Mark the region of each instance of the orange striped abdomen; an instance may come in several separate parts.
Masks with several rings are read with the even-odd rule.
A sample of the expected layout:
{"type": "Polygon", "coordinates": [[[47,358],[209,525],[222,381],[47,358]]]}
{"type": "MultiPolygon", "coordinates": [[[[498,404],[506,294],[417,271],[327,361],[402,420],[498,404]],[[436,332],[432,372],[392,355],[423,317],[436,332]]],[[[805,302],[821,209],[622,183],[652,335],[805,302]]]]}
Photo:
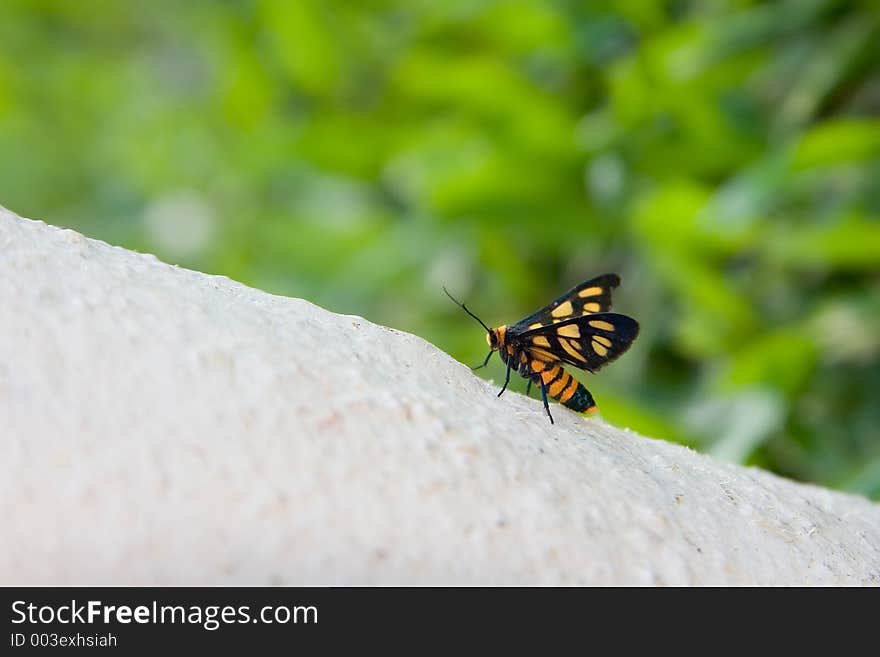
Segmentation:
{"type": "Polygon", "coordinates": [[[531,365],[534,372],[533,380],[539,387],[543,383],[546,388],[548,396],[577,412],[590,412],[595,409],[596,405],[591,394],[578,380],[573,377],[558,363],[544,364],[539,361],[533,361],[531,365]]]}

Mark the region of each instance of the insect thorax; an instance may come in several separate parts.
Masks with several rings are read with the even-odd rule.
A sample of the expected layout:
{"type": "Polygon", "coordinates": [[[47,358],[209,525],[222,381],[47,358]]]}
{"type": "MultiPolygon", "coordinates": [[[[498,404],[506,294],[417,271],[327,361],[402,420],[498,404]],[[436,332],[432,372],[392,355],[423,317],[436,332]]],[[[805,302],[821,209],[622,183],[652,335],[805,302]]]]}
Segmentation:
{"type": "Polygon", "coordinates": [[[503,363],[519,373],[522,377],[529,377],[535,373],[530,366],[530,357],[528,351],[508,342],[500,344],[499,355],[503,363]]]}

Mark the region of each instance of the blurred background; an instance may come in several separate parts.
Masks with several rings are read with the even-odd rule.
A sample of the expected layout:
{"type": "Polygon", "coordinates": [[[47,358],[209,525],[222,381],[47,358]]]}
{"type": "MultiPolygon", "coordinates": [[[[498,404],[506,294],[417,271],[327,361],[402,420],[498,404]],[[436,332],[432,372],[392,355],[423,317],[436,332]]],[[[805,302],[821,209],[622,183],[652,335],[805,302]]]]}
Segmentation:
{"type": "MultiPolygon", "coordinates": [[[[623,277],[614,308],[640,320],[643,332],[629,353],[598,376],[582,375],[608,421],[742,463],[880,499],[880,4],[823,0],[618,2],[439,0],[149,0],[2,0],[0,7],[0,203],[16,212],[181,264],[415,333],[471,365],[485,356],[484,331],[441,293],[443,283],[491,325],[514,322],[582,280],[612,270],[623,277]]],[[[502,365],[495,358],[483,375],[500,380],[502,365]]]]}

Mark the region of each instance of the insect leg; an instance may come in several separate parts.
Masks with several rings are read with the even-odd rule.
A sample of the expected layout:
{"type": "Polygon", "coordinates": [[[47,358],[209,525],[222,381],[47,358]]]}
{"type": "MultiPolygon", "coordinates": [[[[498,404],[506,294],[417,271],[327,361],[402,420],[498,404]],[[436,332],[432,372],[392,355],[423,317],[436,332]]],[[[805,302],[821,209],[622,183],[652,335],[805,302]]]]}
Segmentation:
{"type": "Polygon", "coordinates": [[[500,397],[506,389],[509,383],[510,378],[510,374],[511,368],[509,362],[508,362],[506,371],[506,375],[504,384],[502,388],[499,392],[497,396],[500,397]]]}
{"type": "Polygon", "coordinates": [[[545,409],[552,425],[554,421],[550,412],[547,394],[546,387],[542,378],[540,382],[541,386],[542,398],[545,409]]]}
{"type": "Polygon", "coordinates": [[[471,368],[473,372],[486,366],[488,362],[492,355],[493,351],[491,349],[490,351],[481,365],[474,367],[471,368]]]}
{"type": "Polygon", "coordinates": [[[527,397],[530,396],[530,392],[532,384],[532,380],[530,379],[528,379],[527,387],[526,392],[527,397]]]}

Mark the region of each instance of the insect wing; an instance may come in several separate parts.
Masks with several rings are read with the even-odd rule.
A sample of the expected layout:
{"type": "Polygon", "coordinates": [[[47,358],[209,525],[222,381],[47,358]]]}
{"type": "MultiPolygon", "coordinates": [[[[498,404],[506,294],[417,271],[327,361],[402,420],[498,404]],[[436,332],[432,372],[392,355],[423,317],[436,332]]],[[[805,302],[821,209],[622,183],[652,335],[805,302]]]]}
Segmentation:
{"type": "Polygon", "coordinates": [[[611,290],[620,284],[620,278],[615,274],[605,274],[579,284],[561,296],[550,304],[517,323],[510,329],[515,333],[532,330],[586,314],[607,312],[611,306],[611,290]]]}
{"type": "Polygon", "coordinates": [[[625,315],[614,313],[596,313],[559,321],[555,323],[529,330],[518,336],[518,340],[524,349],[545,361],[558,360],[582,369],[595,372],[608,363],[616,359],[628,349],[639,333],[639,325],[637,321],[625,315]]]}

